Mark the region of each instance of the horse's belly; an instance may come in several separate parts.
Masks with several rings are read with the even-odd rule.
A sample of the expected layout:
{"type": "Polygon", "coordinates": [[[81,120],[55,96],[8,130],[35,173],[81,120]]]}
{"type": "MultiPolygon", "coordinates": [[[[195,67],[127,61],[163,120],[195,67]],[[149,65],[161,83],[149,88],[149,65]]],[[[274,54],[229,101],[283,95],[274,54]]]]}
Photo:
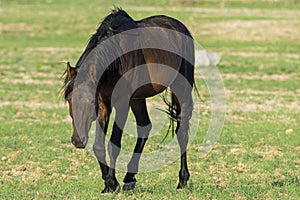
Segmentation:
{"type": "Polygon", "coordinates": [[[134,98],[144,98],[151,97],[160,93],[163,91],[173,83],[179,72],[175,69],[169,66],[161,64],[154,63],[150,63],[145,65],[139,66],[135,68],[129,73],[124,76],[128,80],[133,92],[134,92],[132,96],[134,98]]]}
{"type": "Polygon", "coordinates": [[[134,93],[132,97],[134,99],[142,99],[154,96],[162,92],[166,89],[166,87],[158,84],[147,84],[137,89],[134,93]]]}

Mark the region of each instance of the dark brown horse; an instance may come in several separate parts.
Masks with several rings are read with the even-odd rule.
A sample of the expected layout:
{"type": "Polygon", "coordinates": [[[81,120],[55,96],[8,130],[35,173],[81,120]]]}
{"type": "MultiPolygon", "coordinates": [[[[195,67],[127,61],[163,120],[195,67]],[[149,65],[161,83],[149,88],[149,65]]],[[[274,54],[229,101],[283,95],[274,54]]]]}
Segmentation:
{"type": "Polygon", "coordinates": [[[187,157],[186,152],[188,140],[189,122],[193,111],[192,90],[194,83],[194,44],[191,35],[185,26],[177,20],[166,16],[152,16],[136,22],[124,11],[120,9],[116,9],[102,21],[96,32],[91,38],[85,50],[79,59],[75,67],[71,67],[68,62],[67,66],[65,84],[65,98],[69,104],[69,109],[73,127],[72,143],[78,148],[84,148],[87,143],[89,130],[92,122],[96,120],[96,136],[93,149],[100,166],[105,184],[104,192],[118,191],[120,187],[115,175],[116,160],[120,152],[122,133],[130,107],[136,119],[138,136],[132,157],[127,167],[127,173],[124,179],[123,189],[131,189],[135,187],[136,180],[135,175],[138,171],[139,160],[151,128],[151,123],[146,104],[146,98],[156,95],[170,88],[171,94],[171,102],[165,101],[168,106],[168,113],[176,124],[175,131],[181,151],[181,167],[179,173],[179,180],[178,189],[183,188],[187,183],[190,176],[187,165],[187,157]],[[108,154],[110,158],[110,165],[106,161],[105,139],[112,107],[116,112],[110,140],[108,144],[108,154]]]}

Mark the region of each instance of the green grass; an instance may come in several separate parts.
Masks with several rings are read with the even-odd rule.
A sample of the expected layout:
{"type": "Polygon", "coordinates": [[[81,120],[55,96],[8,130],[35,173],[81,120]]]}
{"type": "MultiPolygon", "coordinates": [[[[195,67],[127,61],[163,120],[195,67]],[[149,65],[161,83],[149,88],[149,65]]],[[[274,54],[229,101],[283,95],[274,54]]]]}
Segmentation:
{"type": "MultiPolygon", "coordinates": [[[[256,0],[192,1],[169,0],[159,1],[90,1],[74,0],[16,1],[0,0],[0,163],[0,199],[7,199],[299,199],[300,177],[300,106],[299,63],[300,41],[299,0],[260,1],[256,0]],[[90,150],[77,150],[70,143],[72,128],[67,106],[60,92],[62,85],[61,76],[65,68],[64,62],[69,61],[73,64],[77,61],[90,36],[95,30],[98,24],[109,12],[114,4],[125,9],[136,19],[156,14],[170,15],[185,23],[199,43],[208,50],[222,54],[222,59],[218,67],[223,78],[226,93],[227,113],[222,134],[214,148],[206,157],[200,158],[200,148],[209,125],[211,113],[209,109],[210,96],[202,79],[197,80],[201,96],[200,125],[198,132],[188,151],[188,160],[191,176],[188,187],[179,193],[176,188],[179,166],[178,160],[157,171],[138,174],[137,188],[132,191],[106,195],[99,194],[104,186],[98,164],[90,150]],[[286,134],[286,129],[293,129],[293,134],[286,134]]],[[[164,128],[161,134],[150,138],[145,148],[146,153],[158,148],[166,132],[164,128]]],[[[125,134],[121,145],[128,151],[132,150],[135,139],[125,134]]],[[[125,173],[119,170],[116,176],[121,183],[125,173]]],[[[160,119],[162,115],[155,112],[151,117],[160,119]]]]}

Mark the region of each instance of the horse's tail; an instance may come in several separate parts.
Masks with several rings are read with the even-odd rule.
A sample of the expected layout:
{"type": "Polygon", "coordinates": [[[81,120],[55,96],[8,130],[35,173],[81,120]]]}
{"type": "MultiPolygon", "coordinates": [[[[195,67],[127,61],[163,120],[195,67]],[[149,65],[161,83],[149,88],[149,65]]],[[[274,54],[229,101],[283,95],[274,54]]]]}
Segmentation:
{"type": "MultiPolygon", "coordinates": [[[[194,90],[197,96],[200,96],[197,88],[195,82],[194,73],[195,57],[194,46],[194,42],[192,37],[190,33],[186,27],[184,27],[184,32],[186,36],[186,41],[183,42],[183,54],[181,65],[179,71],[179,72],[186,80],[194,90]]],[[[170,121],[166,136],[164,137],[163,142],[167,137],[170,132],[172,132],[172,137],[174,137],[175,133],[178,131],[180,124],[181,109],[180,104],[177,97],[176,96],[172,91],[167,91],[163,97],[164,102],[167,106],[166,112],[169,116],[170,121]],[[171,100],[167,99],[167,95],[171,94],[171,100]],[[176,126],[175,128],[175,124],[176,122],[176,126]]]]}
{"type": "Polygon", "coordinates": [[[180,105],[178,100],[175,94],[171,91],[167,90],[165,94],[162,96],[163,100],[167,106],[167,108],[164,112],[168,114],[169,118],[169,123],[166,135],[165,136],[162,141],[162,143],[163,143],[171,131],[172,135],[172,139],[173,138],[176,132],[179,127],[180,114],[181,110],[180,109],[180,105]],[[171,99],[169,101],[168,95],[170,95],[171,99]],[[176,126],[175,128],[175,124],[176,122],[176,126]]]}
{"type": "MultiPolygon", "coordinates": [[[[165,103],[167,106],[166,112],[169,116],[170,122],[169,120],[169,125],[166,136],[164,137],[163,142],[167,137],[170,131],[171,133],[172,131],[172,138],[178,130],[180,125],[181,115],[181,108],[180,103],[174,92],[170,91],[171,92],[167,91],[164,96],[163,99],[165,103]],[[165,96],[169,95],[170,93],[171,98],[168,98],[165,96]],[[176,127],[175,125],[176,122],[176,127]]],[[[179,72],[186,80],[189,84],[194,90],[195,94],[199,97],[200,95],[195,83],[194,72],[194,59],[190,60],[192,61],[190,62],[183,58],[179,72]]],[[[190,50],[190,54],[194,55],[194,49],[190,50]]],[[[191,102],[193,101],[191,98],[191,102]]],[[[191,115],[192,113],[188,114],[191,115]]]]}

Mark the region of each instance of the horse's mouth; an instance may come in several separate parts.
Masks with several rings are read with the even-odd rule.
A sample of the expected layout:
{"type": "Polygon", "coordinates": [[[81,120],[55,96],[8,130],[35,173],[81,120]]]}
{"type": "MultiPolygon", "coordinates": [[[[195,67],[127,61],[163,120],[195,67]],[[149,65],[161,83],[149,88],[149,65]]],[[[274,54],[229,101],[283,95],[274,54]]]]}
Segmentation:
{"type": "Polygon", "coordinates": [[[73,139],[72,137],[71,141],[73,145],[77,148],[81,149],[85,148],[87,143],[87,139],[83,138],[83,141],[79,140],[80,141],[73,140],[73,139]]]}
{"type": "Polygon", "coordinates": [[[84,149],[85,147],[86,146],[82,143],[77,143],[75,144],[73,143],[76,148],[80,149],[84,149]]]}

